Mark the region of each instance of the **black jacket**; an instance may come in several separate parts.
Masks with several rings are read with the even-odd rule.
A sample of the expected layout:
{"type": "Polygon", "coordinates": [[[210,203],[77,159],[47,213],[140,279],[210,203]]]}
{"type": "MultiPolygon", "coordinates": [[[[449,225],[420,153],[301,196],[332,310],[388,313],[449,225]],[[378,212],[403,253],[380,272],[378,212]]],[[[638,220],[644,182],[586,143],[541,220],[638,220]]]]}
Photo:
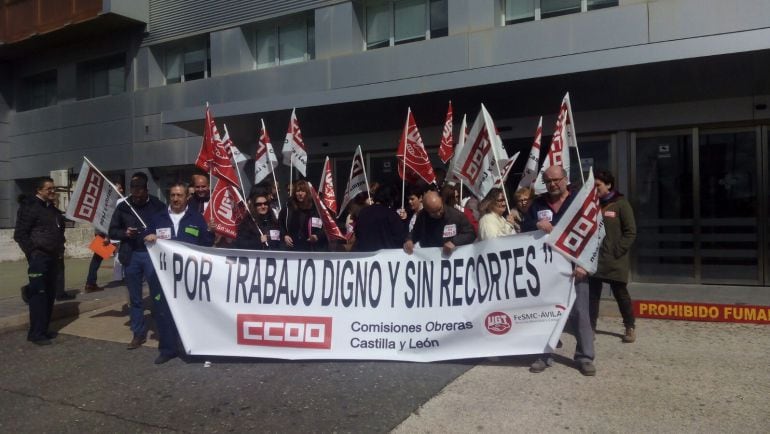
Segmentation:
{"type": "Polygon", "coordinates": [[[26,199],[22,202],[17,214],[17,219],[14,234],[14,238],[27,258],[39,254],[56,257],[62,257],[64,250],[65,238],[64,218],[61,211],[51,204],[35,196],[26,199]]]}
{"type": "Polygon", "coordinates": [[[272,210],[268,210],[268,214],[264,217],[260,217],[259,215],[255,215],[256,223],[248,214],[239,225],[237,235],[233,243],[232,248],[240,249],[259,250],[280,250],[282,242],[280,231],[280,226],[272,214],[272,210]],[[268,238],[268,244],[266,247],[261,241],[260,229],[268,238]]]}
{"type": "Polygon", "coordinates": [[[294,248],[285,247],[286,250],[301,251],[325,251],[327,248],[327,240],[321,224],[321,220],[314,206],[307,209],[298,208],[291,200],[288,205],[282,209],[279,215],[279,223],[281,226],[281,240],[286,235],[292,236],[294,248]],[[311,234],[317,235],[318,240],[315,244],[307,241],[311,234]]]}
{"type": "Polygon", "coordinates": [[[390,249],[401,248],[405,240],[406,233],[405,228],[399,216],[393,209],[381,204],[376,204],[362,208],[355,222],[354,230],[356,239],[353,251],[369,252],[384,249],[390,249]]]}
{"type": "Polygon", "coordinates": [[[129,201],[145,223],[149,225],[156,213],[164,212],[167,208],[157,197],[150,195],[145,203],[141,205],[135,205],[131,197],[121,203],[117,206],[112,218],[109,229],[109,239],[120,240],[119,260],[123,266],[127,266],[134,251],[145,251],[147,250],[141,235],[145,228],[128,205],[129,201]],[[137,228],[138,231],[136,236],[132,238],[126,237],[126,228],[131,227],[137,228]]]}
{"type": "Polygon", "coordinates": [[[469,244],[475,241],[476,236],[472,226],[464,214],[452,207],[444,206],[444,213],[442,217],[438,219],[432,218],[424,209],[419,213],[412,231],[407,238],[416,243],[420,242],[421,247],[442,247],[445,241],[450,241],[457,246],[469,244]]]}

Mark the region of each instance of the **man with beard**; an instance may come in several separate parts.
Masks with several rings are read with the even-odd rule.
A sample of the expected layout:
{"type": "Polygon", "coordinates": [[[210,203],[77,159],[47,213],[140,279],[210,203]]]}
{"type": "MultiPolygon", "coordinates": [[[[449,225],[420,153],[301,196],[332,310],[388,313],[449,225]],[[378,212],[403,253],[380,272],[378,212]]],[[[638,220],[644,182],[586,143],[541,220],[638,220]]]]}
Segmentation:
{"type": "MultiPolygon", "coordinates": [[[[568,175],[562,166],[551,166],[543,173],[543,180],[547,189],[546,193],[537,197],[532,203],[522,223],[522,232],[541,230],[547,234],[552,232],[554,226],[559,220],[575,198],[575,194],[568,188],[568,175]]],[[[570,315],[577,343],[574,358],[581,373],[587,376],[593,376],[597,373],[594,363],[593,331],[591,327],[589,312],[589,295],[587,285],[576,285],[576,300],[570,315]]],[[[552,366],[553,360],[551,356],[544,354],[530,366],[530,372],[537,373],[543,372],[546,368],[552,366]]],[[[587,272],[579,266],[575,266],[573,275],[576,281],[587,279],[587,272]]]]}

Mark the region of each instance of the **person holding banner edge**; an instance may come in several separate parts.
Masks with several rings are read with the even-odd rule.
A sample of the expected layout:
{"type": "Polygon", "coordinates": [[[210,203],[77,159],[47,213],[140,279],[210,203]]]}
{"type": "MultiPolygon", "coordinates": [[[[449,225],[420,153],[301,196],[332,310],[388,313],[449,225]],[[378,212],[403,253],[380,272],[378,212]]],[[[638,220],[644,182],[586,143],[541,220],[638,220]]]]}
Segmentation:
{"type": "Polygon", "coordinates": [[[600,170],[595,173],[595,183],[604,221],[605,235],[600,249],[597,272],[588,278],[590,297],[590,304],[589,309],[592,328],[596,331],[596,326],[601,295],[604,283],[608,283],[622,315],[625,332],[622,338],[623,343],[632,343],[636,340],[635,323],[631,298],[627,286],[630,263],[630,249],[636,237],[636,228],[633,210],[628,202],[622,194],[616,191],[614,175],[607,171],[600,170]]]}
{"type": "MultiPolygon", "coordinates": [[[[143,234],[144,243],[152,243],[159,239],[169,239],[204,246],[212,246],[214,239],[213,233],[207,230],[207,224],[200,213],[188,207],[185,183],[174,183],[169,190],[169,205],[167,209],[153,216],[143,234]]],[[[147,276],[154,307],[153,315],[157,327],[159,356],[155,359],[154,364],[163,364],[178,356],[177,343],[178,333],[173,318],[156,273],[147,276]]]]}
{"type": "Polygon", "coordinates": [[[118,257],[125,270],[125,279],[129,294],[129,306],[130,326],[133,338],[126,348],[130,350],[138,348],[146,341],[146,328],[142,295],[142,279],[146,278],[152,294],[160,293],[160,286],[157,280],[151,278],[155,273],[149,254],[140,234],[146,227],[146,222],[151,221],[154,215],[164,211],[166,207],[158,198],[148,194],[148,179],[146,174],[142,172],[137,172],[132,175],[128,198],[117,206],[110,223],[109,232],[109,237],[120,241],[118,257]]]}
{"type": "MultiPolygon", "coordinates": [[[[534,199],[522,223],[522,232],[541,230],[547,234],[552,232],[554,226],[569,207],[575,197],[568,185],[568,175],[563,167],[554,165],[546,169],[542,178],[548,191],[534,199]]],[[[593,330],[591,326],[589,311],[589,297],[587,285],[575,285],[576,295],[575,302],[570,315],[574,330],[577,343],[574,358],[581,373],[586,376],[596,376],[596,369],[593,362],[595,356],[593,342],[593,330]]],[[[542,372],[553,364],[551,355],[543,354],[530,366],[530,372],[537,373],[542,372]]],[[[588,275],[585,269],[575,265],[573,274],[576,281],[585,279],[588,275]]]]}

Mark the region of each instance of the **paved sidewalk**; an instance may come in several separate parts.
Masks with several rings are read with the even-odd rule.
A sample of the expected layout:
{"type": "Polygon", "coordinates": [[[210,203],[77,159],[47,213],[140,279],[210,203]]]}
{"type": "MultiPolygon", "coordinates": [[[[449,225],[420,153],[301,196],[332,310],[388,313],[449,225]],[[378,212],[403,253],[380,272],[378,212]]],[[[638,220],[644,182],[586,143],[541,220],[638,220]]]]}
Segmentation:
{"type": "MultiPolygon", "coordinates": [[[[76,299],[65,301],[57,301],[54,306],[53,321],[68,318],[76,317],[84,313],[120,303],[127,303],[127,291],[123,283],[118,281],[110,282],[113,272],[111,260],[103,261],[98,274],[98,285],[106,286],[105,290],[86,294],[81,292],[84,285],[90,259],[65,259],[65,287],[67,292],[72,295],[76,295],[76,299]]],[[[27,265],[25,261],[1,262],[0,265],[0,323],[0,333],[27,328],[29,319],[28,307],[20,298],[20,287],[27,283],[27,265]]]]}

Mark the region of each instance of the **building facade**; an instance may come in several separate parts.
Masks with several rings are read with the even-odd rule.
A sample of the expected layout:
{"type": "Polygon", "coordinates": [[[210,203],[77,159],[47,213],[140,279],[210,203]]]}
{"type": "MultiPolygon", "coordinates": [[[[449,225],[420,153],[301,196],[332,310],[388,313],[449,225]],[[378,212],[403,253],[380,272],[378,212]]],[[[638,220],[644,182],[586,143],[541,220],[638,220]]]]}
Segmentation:
{"type": "MultiPolygon", "coordinates": [[[[395,151],[408,106],[412,109],[430,153],[435,154],[448,101],[453,101],[456,129],[463,113],[472,121],[483,102],[493,116],[509,153],[528,152],[539,116],[544,116],[544,143],[549,143],[561,97],[570,91],[583,169],[591,166],[611,169],[636,210],[639,235],[634,251],[633,281],[770,286],[770,147],[770,0],[376,0],[342,1],[64,0],[57,2],[22,0],[0,4],[0,227],[14,226],[17,194],[31,190],[31,180],[57,170],[78,171],[84,155],[110,176],[124,177],[136,170],[148,170],[158,188],[189,175],[200,147],[205,103],[242,152],[253,153],[262,118],[279,149],[291,111],[295,106],[309,153],[309,179],[318,180],[325,155],[334,161],[337,185],[344,184],[355,145],[364,149],[371,180],[387,181],[395,177],[395,151]]],[[[513,179],[523,166],[523,160],[515,165],[513,179]]]]}

